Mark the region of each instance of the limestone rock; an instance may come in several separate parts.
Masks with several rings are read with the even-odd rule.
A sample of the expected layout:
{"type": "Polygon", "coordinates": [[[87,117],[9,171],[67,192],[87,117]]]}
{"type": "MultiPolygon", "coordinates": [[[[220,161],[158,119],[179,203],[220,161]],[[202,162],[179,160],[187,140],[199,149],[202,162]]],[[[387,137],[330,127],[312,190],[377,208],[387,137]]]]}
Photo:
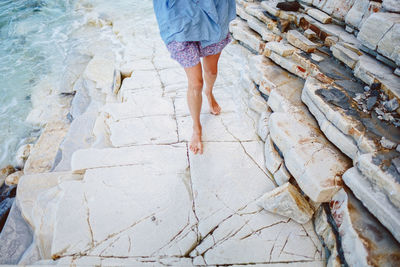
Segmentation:
{"type": "Polygon", "coordinates": [[[309,196],[314,202],[327,202],[342,186],[341,176],[350,166],[351,162],[335,147],[326,140],[313,121],[308,119],[303,115],[295,113],[288,113],[274,112],[271,116],[269,121],[271,138],[282,152],[284,157],[285,163],[287,168],[296,180],[303,192],[309,196]]]}
{"type": "Polygon", "coordinates": [[[245,9],[247,13],[253,16],[262,22],[270,26],[271,28],[271,23],[274,24],[276,23],[269,17],[264,14],[264,10],[258,3],[256,4],[248,5],[245,9]]]}
{"type": "Polygon", "coordinates": [[[55,219],[54,237],[51,248],[53,257],[67,255],[87,250],[88,255],[131,257],[157,255],[183,255],[195,245],[197,237],[193,227],[197,222],[193,209],[193,194],[188,169],[187,150],[185,145],[168,146],[160,152],[156,146],[140,149],[130,148],[132,159],[143,159],[144,164],[135,164],[101,168],[87,169],[82,182],[77,181],[65,188],[65,193],[59,201],[57,215],[55,219]],[[162,165],[158,164],[160,158],[168,158],[168,155],[174,155],[172,164],[162,165]],[[119,219],[118,223],[114,220],[111,224],[107,218],[112,219],[117,215],[119,219]],[[147,199],[148,192],[153,196],[147,199]],[[79,231],[71,231],[71,229],[79,229],[79,231]]]}
{"type": "MultiPolygon", "coordinates": [[[[301,95],[301,91],[304,85],[302,80],[295,77],[288,76],[287,83],[284,83],[279,86],[272,88],[267,102],[273,111],[278,112],[303,111],[305,111],[306,108],[302,102],[300,97],[301,95]]],[[[273,78],[273,75],[269,76],[269,78],[273,78]]],[[[281,75],[285,75],[284,71],[281,75]]]]}
{"type": "Polygon", "coordinates": [[[400,158],[400,153],[389,151],[391,152],[380,152],[360,155],[357,159],[356,164],[361,173],[370,180],[370,182],[378,188],[383,191],[388,198],[396,207],[400,208],[400,186],[399,181],[400,173],[396,167],[394,162],[396,158],[400,158]]]}
{"type": "Polygon", "coordinates": [[[371,57],[367,55],[363,55],[359,57],[359,60],[354,70],[354,76],[355,76],[365,82],[366,84],[371,85],[376,82],[381,82],[381,88],[390,98],[393,97],[400,99],[400,77],[396,76],[393,72],[391,68],[383,64],[371,57]]]}
{"type": "Polygon", "coordinates": [[[33,147],[33,144],[25,144],[21,146],[20,146],[17,151],[16,153],[15,160],[17,164],[18,167],[22,169],[24,166],[25,162],[29,156],[30,153],[33,147]]]}
{"type": "MultiPolygon", "coordinates": [[[[204,142],[227,141],[253,141],[260,140],[255,130],[260,115],[254,112],[254,117],[248,114],[253,110],[249,109],[244,116],[236,113],[221,113],[215,121],[215,115],[209,114],[200,114],[200,119],[203,126],[203,132],[202,139],[204,142]]],[[[179,141],[190,141],[192,134],[192,121],[190,116],[183,116],[181,117],[177,117],[179,136],[179,141]]]]}
{"type": "Polygon", "coordinates": [[[168,115],[163,115],[161,116],[156,116],[136,117],[113,121],[115,120],[110,119],[106,121],[107,128],[110,134],[110,140],[114,147],[118,147],[139,144],[163,144],[174,143],[178,141],[176,123],[172,117],[168,115]]]}
{"type": "Polygon", "coordinates": [[[257,132],[259,137],[265,142],[266,139],[269,133],[268,123],[269,117],[271,114],[272,113],[270,109],[268,108],[267,110],[261,113],[260,118],[258,122],[258,130],[257,132]]]}
{"type": "Polygon", "coordinates": [[[340,20],[344,20],[344,17],[354,4],[355,0],[325,0],[321,1],[314,1],[313,4],[320,3],[316,5],[325,12],[340,20]]]}
{"type": "Polygon", "coordinates": [[[165,172],[169,172],[178,167],[175,162],[180,163],[182,154],[174,154],[174,152],[182,150],[182,145],[178,144],[174,145],[159,145],[139,146],[135,146],[116,148],[93,148],[77,150],[73,155],[71,165],[73,172],[81,172],[87,169],[101,168],[110,167],[118,165],[132,165],[134,164],[152,167],[153,164],[157,164],[157,168],[165,172]]]}
{"type": "Polygon", "coordinates": [[[271,53],[271,51],[276,53],[284,57],[289,56],[295,51],[295,48],[292,46],[288,44],[284,44],[283,42],[268,42],[265,47],[264,53],[262,53],[268,57],[269,57],[271,53]]]}
{"type": "Polygon", "coordinates": [[[141,70],[134,73],[133,72],[131,77],[127,78],[122,81],[122,85],[118,93],[119,97],[123,92],[131,90],[144,89],[161,88],[161,83],[158,75],[156,71],[154,70],[141,70]]]}
{"type": "Polygon", "coordinates": [[[330,16],[323,12],[317,9],[316,9],[311,8],[307,10],[307,14],[314,18],[322,23],[327,24],[325,23],[330,23],[332,22],[332,18],[330,16]]]}
{"type": "Polygon", "coordinates": [[[308,53],[313,52],[316,48],[316,44],[311,41],[305,37],[305,36],[296,30],[289,30],[286,37],[289,43],[296,47],[297,47],[304,51],[308,53]]]}
{"type": "Polygon", "coordinates": [[[20,178],[24,175],[23,171],[18,171],[16,172],[15,172],[11,174],[6,177],[5,182],[8,186],[17,185],[19,181],[20,178]]]}
{"type": "Polygon", "coordinates": [[[330,87],[323,84],[310,77],[306,82],[302,94],[302,99],[309,107],[321,125],[325,124],[324,120],[326,119],[334,125],[339,131],[336,130],[328,124],[321,128],[327,135],[330,140],[352,159],[355,159],[358,150],[364,153],[374,152],[377,148],[372,135],[365,130],[365,126],[355,117],[350,116],[346,112],[350,107],[349,100],[343,91],[335,87],[330,87]],[[352,139],[347,139],[341,135],[344,134],[352,139]],[[330,133],[327,131],[333,131],[330,133]],[[318,114],[320,112],[323,114],[318,114]]]}
{"type": "Polygon", "coordinates": [[[252,16],[248,14],[245,10],[245,9],[242,5],[238,4],[236,6],[236,14],[243,19],[247,21],[248,20],[252,18],[252,16]]]}
{"type": "Polygon", "coordinates": [[[346,16],[345,19],[346,24],[348,24],[358,29],[360,28],[362,19],[368,11],[369,4],[370,0],[356,0],[354,4],[346,16]]]}
{"type": "Polygon", "coordinates": [[[268,42],[273,41],[277,41],[281,39],[281,37],[270,30],[270,28],[274,28],[273,27],[269,27],[264,23],[255,18],[250,16],[251,17],[247,19],[248,25],[251,29],[255,31],[261,35],[262,39],[268,42]]]}
{"type": "Polygon", "coordinates": [[[25,164],[24,169],[24,173],[27,174],[45,172],[50,170],[57,153],[60,144],[64,138],[67,133],[69,127],[66,123],[61,121],[62,122],[53,122],[47,123],[40,137],[34,146],[25,164]]]}
{"type": "Polygon", "coordinates": [[[0,264],[4,265],[6,264],[10,265],[14,265],[18,264],[19,260],[22,256],[27,248],[31,245],[33,237],[31,229],[22,216],[18,205],[16,200],[14,201],[9,214],[6,222],[0,234],[0,243],[2,244],[0,247],[0,264]]]}
{"type": "Polygon", "coordinates": [[[92,101],[89,106],[86,110],[85,113],[73,120],[64,139],[59,146],[59,150],[51,168],[52,171],[69,171],[71,168],[71,157],[74,151],[83,148],[87,148],[91,146],[95,141],[93,137],[93,129],[99,112],[99,108],[100,104],[95,101],[92,101]]]}
{"type": "Polygon", "coordinates": [[[389,11],[389,12],[393,12],[400,13],[400,9],[398,1],[394,0],[383,0],[382,3],[383,8],[389,11]]]}
{"type": "Polygon", "coordinates": [[[380,13],[375,13],[370,16],[364,23],[361,28],[359,33],[356,38],[361,41],[365,46],[373,50],[376,49],[379,42],[393,25],[400,22],[400,14],[379,12],[380,13]],[[376,27],[377,24],[380,27],[376,27]]]}
{"type": "Polygon", "coordinates": [[[268,107],[266,100],[265,100],[257,90],[258,89],[253,89],[251,93],[250,93],[251,95],[249,101],[249,108],[258,113],[259,114],[263,113],[263,112],[267,111],[268,107]]]}
{"type": "Polygon", "coordinates": [[[270,14],[274,16],[278,17],[281,10],[278,8],[276,6],[278,2],[279,1],[262,1],[261,3],[261,7],[262,7],[270,14]]]}
{"type": "Polygon", "coordinates": [[[115,60],[114,56],[110,55],[99,55],[94,56],[90,61],[87,66],[84,72],[83,77],[92,81],[96,83],[96,88],[102,89],[105,93],[109,92],[111,93],[114,81],[115,60]]]}
{"type": "Polygon", "coordinates": [[[281,186],[289,181],[292,176],[291,175],[287,169],[284,163],[283,161],[279,168],[273,175],[275,182],[280,186],[281,186]]]}
{"type": "Polygon", "coordinates": [[[73,174],[70,172],[49,172],[45,173],[31,174],[26,174],[22,176],[19,182],[17,189],[17,201],[21,210],[21,212],[26,221],[33,227],[35,226],[34,222],[34,218],[32,214],[33,207],[35,203],[37,197],[43,192],[55,186],[60,182],[65,180],[69,180],[80,179],[81,175],[77,174],[73,174]]]}
{"type": "Polygon", "coordinates": [[[400,212],[398,207],[394,206],[392,202],[388,199],[384,192],[378,187],[373,184],[367,177],[361,174],[357,167],[352,167],[343,174],[343,179],[346,184],[352,191],[355,195],[364,205],[392,234],[399,242],[400,240],[400,212]]]}
{"type": "Polygon", "coordinates": [[[292,219],[301,224],[308,222],[311,218],[314,212],[307,201],[295,187],[289,183],[287,183],[265,194],[258,200],[258,204],[266,210],[292,219]]]}
{"type": "Polygon", "coordinates": [[[343,45],[340,43],[335,43],[337,44],[331,46],[331,48],[330,48],[334,56],[341,61],[351,68],[354,69],[355,66],[359,59],[359,55],[353,51],[347,48],[343,45]]]}
{"type": "Polygon", "coordinates": [[[272,52],[269,57],[272,61],[273,61],[278,65],[292,73],[301,78],[306,79],[310,74],[307,70],[300,66],[295,62],[291,59],[287,57],[283,57],[273,52],[272,52]]]}
{"type": "Polygon", "coordinates": [[[400,254],[400,246],[387,230],[381,226],[377,220],[366,209],[351,193],[342,189],[333,197],[330,205],[333,217],[338,227],[345,259],[350,266],[358,265],[367,266],[395,266],[398,262],[400,254]]]}
{"type": "Polygon", "coordinates": [[[393,60],[394,61],[396,61],[396,59],[400,58],[400,50],[398,49],[398,45],[400,42],[400,14],[399,17],[398,23],[396,23],[392,26],[388,32],[386,32],[382,39],[381,39],[377,45],[377,51],[383,55],[393,60]]]}
{"type": "Polygon", "coordinates": [[[8,176],[16,171],[12,165],[7,165],[7,166],[1,169],[0,172],[0,188],[4,183],[5,181],[8,176]]]}
{"type": "Polygon", "coordinates": [[[311,29],[307,29],[304,33],[304,36],[311,40],[317,37],[316,33],[312,30],[311,29]]]}
{"type": "Polygon", "coordinates": [[[338,244],[340,244],[332,226],[329,221],[328,215],[325,208],[325,205],[321,205],[315,213],[314,218],[314,225],[316,233],[320,236],[330,253],[330,255],[327,262],[327,266],[337,267],[342,266],[340,257],[339,252],[338,244]]]}
{"type": "Polygon", "coordinates": [[[83,114],[89,105],[91,101],[88,90],[85,86],[82,78],[81,78],[79,79],[78,79],[74,86],[74,89],[76,92],[73,99],[72,100],[71,104],[70,113],[71,114],[73,119],[77,118],[78,117],[83,114]]]}
{"type": "Polygon", "coordinates": [[[319,260],[320,256],[319,243],[309,223],[304,225],[304,229],[298,224],[293,221],[263,210],[253,201],[274,188],[273,184],[262,170],[263,156],[262,142],[243,142],[244,150],[237,142],[228,142],[214,143],[210,146],[206,144],[204,157],[190,156],[192,183],[195,190],[195,208],[199,223],[199,233],[204,237],[191,253],[191,257],[203,255],[205,261],[208,265],[215,264],[244,264],[250,262],[281,262],[286,260],[291,253],[296,254],[294,261],[298,264],[306,256],[312,258],[316,265],[320,264],[319,260]],[[226,155],[235,155],[230,162],[219,160],[227,157],[226,155]],[[232,183],[226,184],[226,175],[230,175],[232,183]],[[307,247],[310,242],[316,242],[317,247],[307,247]],[[298,250],[298,242],[304,245],[302,250],[298,250]],[[291,233],[286,245],[283,247],[289,232],[291,233]],[[230,197],[237,192],[238,199],[230,197]],[[209,164],[217,160],[222,164],[209,164]],[[270,238],[274,236],[279,238],[275,241],[270,238]],[[303,238],[299,238],[299,235],[307,233],[303,238]],[[264,251],[271,251],[271,257],[264,251]],[[313,252],[316,256],[308,256],[313,252]],[[280,248],[272,250],[273,246],[280,248]],[[277,235],[281,228],[281,234],[277,235]],[[282,247],[283,252],[279,253],[282,247]]]}
{"type": "Polygon", "coordinates": [[[265,141],[265,146],[264,150],[265,156],[265,165],[268,170],[273,174],[275,174],[281,166],[283,163],[283,159],[274,146],[274,144],[270,137],[270,135],[268,135],[265,141]]]}
{"type": "Polygon", "coordinates": [[[262,53],[263,50],[265,46],[265,42],[262,39],[260,35],[249,28],[246,23],[240,20],[241,19],[237,19],[230,23],[230,31],[231,31],[234,38],[242,42],[258,53],[262,53]]]}
{"type": "Polygon", "coordinates": [[[345,154],[352,159],[356,158],[358,152],[358,148],[356,144],[352,138],[346,135],[338,129],[335,125],[330,122],[324,114],[308,95],[309,94],[303,93],[302,95],[302,99],[316,119],[317,120],[321,130],[330,141],[334,144],[345,154]]]}

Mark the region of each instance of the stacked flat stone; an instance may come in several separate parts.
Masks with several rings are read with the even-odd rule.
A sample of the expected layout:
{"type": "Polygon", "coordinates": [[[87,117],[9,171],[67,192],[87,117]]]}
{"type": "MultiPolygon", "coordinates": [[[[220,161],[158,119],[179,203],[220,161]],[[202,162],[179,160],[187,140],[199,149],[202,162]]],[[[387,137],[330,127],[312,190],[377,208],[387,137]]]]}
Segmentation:
{"type": "MultiPolygon", "coordinates": [[[[369,235],[366,242],[373,245],[367,246],[361,242],[350,242],[349,236],[362,239],[362,233],[350,223],[339,229],[342,240],[341,248],[330,246],[336,255],[329,260],[330,264],[346,261],[350,264],[363,261],[367,265],[391,265],[399,252],[400,232],[400,203],[398,197],[400,193],[400,95],[399,60],[400,46],[399,31],[400,15],[396,1],[384,1],[380,3],[366,0],[346,1],[323,0],[319,1],[302,1],[299,11],[285,11],[277,7],[278,1],[264,1],[260,2],[237,1],[239,13],[235,23],[250,26],[253,35],[263,42],[264,51],[253,51],[256,55],[250,57],[249,64],[252,91],[259,92],[257,108],[253,108],[259,115],[259,135],[265,143],[265,165],[281,188],[265,194],[263,201],[266,210],[300,220],[292,210],[304,205],[294,204],[288,209],[293,201],[293,188],[308,198],[315,211],[319,210],[315,218],[322,222],[320,203],[331,203],[336,199],[349,198],[354,205],[365,208],[361,211],[347,210],[349,218],[357,217],[357,225],[370,223],[385,231],[385,242],[394,248],[390,257],[380,263],[368,261],[368,254],[384,255],[382,250],[372,250],[381,242],[378,236],[369,235]],[[264,38],[267,32],[282,38],[264,38]],[[276,205],[273,199],[280,199],[283,206],[276,205]],[[288,181],[296,186],[289,188],[288,181]],[[371,220],[374,215],[379,220],[371,220]]],[[[329,238],[334,231],[328,233],[320,231],[322,238],[329,238]]],[[[250,48],[250,41],[243,38],[239,42],[250,48]]],[[[329,214],[337,211],[332,206],[327,208],[329,214]]]]}

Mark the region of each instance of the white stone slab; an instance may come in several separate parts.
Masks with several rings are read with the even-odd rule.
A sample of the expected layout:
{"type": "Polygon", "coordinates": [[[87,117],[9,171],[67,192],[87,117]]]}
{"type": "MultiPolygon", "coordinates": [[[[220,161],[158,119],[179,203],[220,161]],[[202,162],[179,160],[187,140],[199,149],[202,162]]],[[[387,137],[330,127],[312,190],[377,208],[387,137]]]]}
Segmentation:
{"type": "Polygon", "coordinates": [[[110,92],[114,81],[113,77],[115,68],[115,58],[110,55],[104,55],[96,54],[90,61],[87,66],[84,72],[83,77],[87,79],[91,80],[96,83],[96,88],[102,89],[106,92],[110,92]]]}
{"type": "MultiPolygon", "coordinates": [[[[250,141],[259,140],[259,139],[255,132],[257,126],[255,122],[247,117],[234,113],[223,113],[217,116],[209,114],[200,114],[200,120],[202,124],[202,141],[250,141]]],[[[190,141],[192,134],[192,120],[190,116],[185,116],[183,117],[177,117],[179,133],[179,141],[190,141]]]]}
{"type": "Polygon", "coordinates": [[[261,166],[263,161],[262,142],[250,142],[244,146],[237,142],[205,142],[205,148],[202,156],[189,154],[191,170],[192,184],[194,190],[196,214],[199,220],[199,233],[204,237],[224,220],[260,196],[265,192],[274,188],[274,185],[261,166]],[[216,162],[220,164],[213,164],[216,162]]]}
{"type": "Polygon", "coordinates": [[[283,153],[285,162],[287,168],[296,180],[302,190],[315,202],[326,202],[342,187],[341,175],[350,167],[351,162],[335,147],[326,140],[323,135],[313,124],[309,122],[301,115],[287,113],[275,112],[270,116],[269,122],[271,138],[283,153]]]}
{"type": "Polygon", "coordinates": [[[307,10],[307,14],[314,18],[322,23],[327,24],[325,23],[330,23],[332,22],[332,18],[330,16],[323,12],[317,9],[316,9],[311,8],[307,10]]]}
{"type": "Polygon", "coordinates": [[[108,126],[110,134],[110,140],[115,147],[143,144],[166,144],[178,142],[176,120],[170,115],[165,115],[161,116],[151,116],[136,118],[131,118],[117,121],[107,120],[106,123],[108,126]]]}
{"type": "Polygon", "coordinates": [[[231,31],[234,38],[241,41],[242,42],[247,45],[255,51],[262,53],[263,50],[265,45],[265,41],[263,41],[260,35],[254,31],[249,28],[247,24],[239,19],[237,19],[230,23],[230,31],[231,31]]]}
{"type": "Polygon", "coordinates": [[[170,68],[164,69],[159,71],[160,79],[164,87],[172,85],[181,84],[187,84],[187,79],[186,74],[183,68],[181,67],[177,67],[179,68],[170,68]]]}
{"type": "Polygon", "coordinates": [[[357,34],[357,39],[361,41],[362,45],[363,44],[374,51],[376,49],[379,42],[393,25],[393,23],[400,22],[400,15],[395,13],[377,12],[379,13],[374,13],[370,16],[368,18],[363,24],[358,35],[357,34]],[[377,24],[380,27],[376,27],[377,24]]]}
{"type": "Polygon", "coordinates": [[[296,30],[289,30],[286,37],[289,43],[296,47],[297,47],[306,52],[313,52],[316,48],[316,44],[311,41],[308,39],[306,37],[296,30]]]}
{"type": "Polygon", "coordinates": [[[281,39],[281,37],[270,30],[266,24],[251,16],[247,19],[248,25],[251,29],[255,31],[261,35],[262,39],[268,42],[273,41],[277,41],[281,39]]]}
{"type": "MultiPolygon", "coordinates": [[[[374,153],[364,154],[360,155],[356,160],[356,165],[362,174],[373,184],[383,192],[385,193],[388,198],[396,207],[400,209],[400,198],[399,194],[400,190],[398,171],[395,170],[391,171],[387,170],[383,170],[383,165],[391,164],[391,161],[397,156],[391,157],[385,157],[379,153],[373,154],[374,153]],[[382,159],[379,158],[382,157],[382,159]]],[[[400,154],[397,154],[399,158],[400,154]]],[[[394,166],[391,168],[395,168],[394,166]]]]}
{"type": "Polygon", "coordinates": [[[203,240],[194,252],[193,256],[204,253],[204,260],[208,265],[229,264],[244,264],[249,263],[263,265],[271,263],[271,266],[278,262],[293,262],[295,267],[302,261],[317,261],[322,259],[322,247],[311,227],[303,227],[291,220],[261,210],[253,203],[247,207],[228,218],[203,240]]]}
{"type": "Polygon", "coordinates": [[[179,154],[173,166],[159,165],[157,158],[152,157],[154,150],[137,151],[137,156],[141,151],[144,158],[152,159],[152,165],[133,165],[91,169],[87,170],[83,181],[75,187],[68,189],[60,203],[57,215],[56,227],[53,242],[53,255],[67,255],[71,253],[85,251],[86,255],[101,256],[115,256],[119,257],[171,255],[182,256],[195,244],[197,237],[193,229],[196,219],[193,212],[192,194],[188,169],[187,152],[186,147],[170,147],[166,154],[166,150],[158,152],[160,157],[168,157],[170,152],[179,154]],[[70,231],[77,227],[81,231],[70,231]],[[82,208],[76,209],[78,202],[82,208]],[[81,209],[83,214],[78,214],[81,209]]]}
{"type": "Polygon", "coordinates": [[[363,204],[393,235],[400,242],[400,213],[399,209],[392,204],[384,193],[373,185],[370,181],[358,171],[356,167],[353,167],[346,171],[343,176],[343,179],[346,184],[352,191],[357,198],[360,199],[363,204]]]}
{"type": "Polygon", "coordinates": [[[100,149],[94,148],[77,150],[73,155],[72,160],[72,170],[75,171],[94,168],[118,166],[129,165],[137,165],[150,166],[154,164],[159,168],[165,169],[166,171],[178,167],[177,163],[182,162],[182,155],[181,150],[186,150],[186,144],[178,143],[179,144],[167,145],[149,145],[113,148],[104,148],[100,149]]]}
{"type": "Polygon", "coordinates": [[[142,70],[132,73],[131,77],[127,78],[122,81],[122,85],[120,91],[139,89],[148,88],[154,88],[161,87],[161,84],[159,76],[156,70],[142,70]]]}
{"type": "Polygon", "coordinates": [[[147,116],[162,115],[174,115],[174,109],[172,101],[169,97],[152,97],[147,94],[138,94],[130,100],[132,101],[121,103],[108,103],[102,107],[102,112],[106,113],[106,116],[110,117],[114,120],[121,120],[131,118],[147,116]]]}
{"type": "Polygon", "coordinates": [[[35,224],[33,223],[32,210],[35,203],[37,197],[43,192],[55,186],[60,182],[64,180],[76,179],[80,179],[83,177],[78,174],[73,174],[70,172],[47,172],[49,173],[31,174],[27,174],[21,177],[19,184],[17,188],[17,200],[21,209],[21,213],[27,222],[28,222],[33,228],[35,224]]]}

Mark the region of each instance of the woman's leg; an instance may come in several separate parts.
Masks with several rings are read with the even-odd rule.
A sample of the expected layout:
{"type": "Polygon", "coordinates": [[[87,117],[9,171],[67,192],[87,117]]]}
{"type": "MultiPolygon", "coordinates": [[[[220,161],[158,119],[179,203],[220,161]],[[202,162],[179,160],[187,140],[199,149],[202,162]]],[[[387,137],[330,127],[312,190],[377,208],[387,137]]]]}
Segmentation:
{"type": "Polygon", "coordinates": [[[203,86],[202,69],[201,62],[196,65],[188,68],[184,68],[188,79],[188,84],[187,99],[189,108],[193,122],[193,132],[192,139],[189,146],[190,150],[195,154],[199,153],[202,154],[203,150],[201,139],[202,129],[200,121],[200,114],[202,103],[202,90],[203,86]]]}
{"type": "Polygon", "coordinates": [[[218,71],[218,62],[221,52],[220,53],[203,57],[204,78],[206,85],[205,93],[210,107],[210,112],[215,115],[216,115],[220,114],[221,110],[221,109],[214,97],[213,93],[212,95],[212,90],[217,77],[218,71]]]}

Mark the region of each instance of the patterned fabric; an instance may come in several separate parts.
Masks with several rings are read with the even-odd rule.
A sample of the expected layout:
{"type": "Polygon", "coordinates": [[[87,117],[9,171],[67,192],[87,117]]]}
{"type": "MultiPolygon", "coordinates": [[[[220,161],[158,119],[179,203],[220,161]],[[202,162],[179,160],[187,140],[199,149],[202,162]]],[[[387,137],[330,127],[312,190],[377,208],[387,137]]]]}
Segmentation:
{"type": "Polygon", "coordinates": [[[224,39],[228,32],[229,22],[236,18],[236,4],[235,0],[153,0],[153,5],[161,36],[165,44],[167,44],[173,41],[179,42],[192,41],[200,41],[202,48],[219,42],[224,39]]]}
{"type": "Polygon", "coordinates": [[[167,48],[170,53],[171,57],[177,61],[184,68],[196,66],[200,61],[200,57],[203,57],[217,54],[222,51],[225,46],[231,42],[231,37],[229,32],[226,37],[218,43],[212,44],[201,49],[201,45],[199,41],[187,41],[181,42],[173,41],[167,44],[167,48]]]}

